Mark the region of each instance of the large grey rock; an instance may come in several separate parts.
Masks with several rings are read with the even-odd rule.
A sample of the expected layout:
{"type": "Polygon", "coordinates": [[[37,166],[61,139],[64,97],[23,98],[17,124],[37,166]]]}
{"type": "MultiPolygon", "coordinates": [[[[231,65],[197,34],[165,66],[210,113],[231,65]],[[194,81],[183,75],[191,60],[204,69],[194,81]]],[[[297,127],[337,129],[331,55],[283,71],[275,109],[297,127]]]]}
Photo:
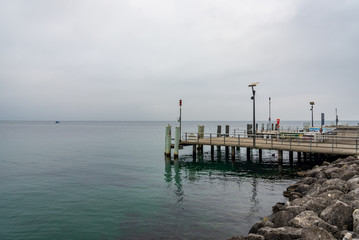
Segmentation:
{"type": "Polygon", "coordinates": [[[336,240],[337,238],[335,237],[327,231],[326,230],[319,227],[313,227],[309,228],[303,229],[302,236],[302,240],[336,240]]]}
{"type": "Polygon", "coordinates": [[[323,229],[327,231],[333,235],[338,238],[340,237],[340,229],[337,227],[329,224],[322,219],[318,217],[318,215],[312,211],[304,211],[298,215],[289,222],[289,226],[295,227],[298,228],[307,228],[318,227],[323,229]]]}
{"type": "Polygon", "coordinates": [[[262,235],[267,240],[285,240],[300,239],[303,229],[301,229],[290,227],[272,228],[268,227],[264,227],[264,228],[259,229],[258,234],[262,235]]]}
{"type": "Polygon", "coordinates": [[[348,170],[344,172],[341,176],[339,176],[342,180],[347,181],[354,177],[354,176],[359,174],[359,172],[356,170],[354,170],[350,169],[352,170],[348,170]]]}
{"type": "Polygon", "coordinates": [[[343,193],[347,193],[348,191],[348,184],[344,181],[340,179],[336,178],[334,179],[329,179],[323,182],[320,192],[321,193],[331,190],[339,190],[343,192],[343,193]]]}
{"type": "Polygon", "coordinates": [[[314,184],[317,180],[316,178],[310,177],[305,177],[299,181],[299,183],[304,184],[310,185],[314,184]]]}
{"type": "Polygon", "coordinates": [[[353,177],[349,180],[348,180],[347,184],[349,188],[349,190],[352,190],[350,191],[357,189],[359,189],[359,175],[357,175],[353,177]]]}
{"type": "Polygon", "coordinates": [[[332,174],[335,173],[337,173],[341,171],[341,168],[337,167],[331,167],[329,168],[325,170],[324,169],[324,173],[325,173],[327,178],[332,178],[332,174]]]}
{"type": "Polygon", "coordinates": [[[275,228],[287,226],[289,221],[293,219],[295,217],[294,213],[293,213],[289,211],[284,210],[277,212],[271,215],[270,219],[273,223],[275,228]]]}
{"type": "Polygon", "coordinates": [[[359,234],[359,209],[355,209],[352,215],[353,219],[353,231],[357,234],[359,234]]]}
{"type": "Polygon", "coordinates": [[[257,234],[248,234],[248,236],[238,236],[230,238],[229,240],[264,240],[266,239],[262,236],[257,234]]]}
{"type": "Polygon", "coordinates": [[[353,220],[352,213],[353,211],[351,207],[347,204],[341,201],[337,200],[331,205],[322,211],[320,215],[321,218],[330,224],[339,227],[339,229],[344,230],[348,230],[352,229],[353,224],[353,220]]]}

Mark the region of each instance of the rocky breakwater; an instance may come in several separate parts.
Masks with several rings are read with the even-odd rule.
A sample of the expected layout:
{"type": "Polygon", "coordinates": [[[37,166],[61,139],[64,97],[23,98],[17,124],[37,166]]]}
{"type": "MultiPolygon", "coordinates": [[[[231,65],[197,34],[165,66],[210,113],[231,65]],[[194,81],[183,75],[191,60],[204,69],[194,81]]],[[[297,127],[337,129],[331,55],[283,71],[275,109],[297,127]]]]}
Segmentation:
{"type": "Polygon", "coordinates": [[[299,182],[288,187],[284,194],[290,200],[285,203],[277,203],[273,208],[273,214],[263,218],[261,222],[256,223],[250,230],[248,236],[236,237],[230,238],[233,240],[255,240],[306,239],[310,240],[317,239],[358,239],[359,233],[359,159],[356,157],[348,157],[344,159],[339,159],[331,163],[324,162],[322,166],[317,166],[308,171],[297,173],[303,177],[299,182]]]}

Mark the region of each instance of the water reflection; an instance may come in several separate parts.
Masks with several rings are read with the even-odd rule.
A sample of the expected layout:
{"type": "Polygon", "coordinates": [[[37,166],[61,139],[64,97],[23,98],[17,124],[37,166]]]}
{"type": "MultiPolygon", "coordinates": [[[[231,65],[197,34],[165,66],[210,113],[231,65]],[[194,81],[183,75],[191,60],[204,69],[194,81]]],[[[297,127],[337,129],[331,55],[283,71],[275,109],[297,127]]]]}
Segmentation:
{"type": "Polygon", "coordinates": [[[311,165],[286,164],[282,165],[278,165],[275,158],[271,154],[263,155],[262,160],[252,152],[250,160],[246,157],[236,156],[236,161],[229,161],[230,158],[225,156],[225,152],[218,151],[214,158],[210,153],[198,154],[196,160],[190,155],[184,155],[175,160],[168,158],[165,159],[165,169],[164,178],[169,190],[173,192],[176,197],[176,204],[182,205],[185,200],[185,189],[188,183],[215,183],[217,179],[223,187],[227,186],[229,181],[238,185],[239,192],[243,191],[250,192],[247,199],[251,206],[246,210],[248,217],[252,217],[258,214],[260,202],[258,195],[258,190],[263,180],[275,183],[279,179],[291,179],[296,176],[297,171],[311,167],[311,165]],[[250,183],[245,185],[241,187],[242,182],[250,183]]]}

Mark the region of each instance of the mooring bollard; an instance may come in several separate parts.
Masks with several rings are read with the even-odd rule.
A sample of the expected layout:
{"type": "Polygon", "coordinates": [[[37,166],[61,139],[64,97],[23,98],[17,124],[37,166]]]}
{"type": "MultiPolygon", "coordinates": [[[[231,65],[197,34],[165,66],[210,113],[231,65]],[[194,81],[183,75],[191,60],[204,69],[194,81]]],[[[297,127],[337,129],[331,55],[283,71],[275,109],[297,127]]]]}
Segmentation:
{"type": "Polygon", "coordinates": [[[171,126],[169,123],[167,127],[166,128],[165,148],[165,155],[166,157],[170,157],[171,155],[171,126]]]}
{"type": "Polygon", "coordinates": [[[180,127],[176,127],[175,130],[175,138],[174,153],[174,158],[177,159],[179,154],[179,149],[180,133],[180,127]]]}

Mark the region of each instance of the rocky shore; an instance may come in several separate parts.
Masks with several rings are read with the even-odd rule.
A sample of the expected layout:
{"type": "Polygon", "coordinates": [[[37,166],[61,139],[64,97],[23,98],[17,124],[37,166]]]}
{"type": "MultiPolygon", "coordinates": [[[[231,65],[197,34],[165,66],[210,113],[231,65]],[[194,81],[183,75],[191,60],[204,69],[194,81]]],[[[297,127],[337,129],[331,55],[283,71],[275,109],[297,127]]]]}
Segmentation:
{"type": "Polygon", "coordinates": [[[347,240],[352,239],[359,239],[359,159],[356,157],[348,157],[344,159],[339,159],[331,163],[324,162],[322,166],[316,166],[311,170],[297,173],[303,177],[299,182],[288,187],[284,194],[289,200],[285,203],[277,203],[273,208],[273,214],[263,218],[261,222],[254,224],[247,236],[242,236],[232,237],[231,240],[258,240],[301,239],[305,240],[322,239],[343,239],[347,240]]]}

